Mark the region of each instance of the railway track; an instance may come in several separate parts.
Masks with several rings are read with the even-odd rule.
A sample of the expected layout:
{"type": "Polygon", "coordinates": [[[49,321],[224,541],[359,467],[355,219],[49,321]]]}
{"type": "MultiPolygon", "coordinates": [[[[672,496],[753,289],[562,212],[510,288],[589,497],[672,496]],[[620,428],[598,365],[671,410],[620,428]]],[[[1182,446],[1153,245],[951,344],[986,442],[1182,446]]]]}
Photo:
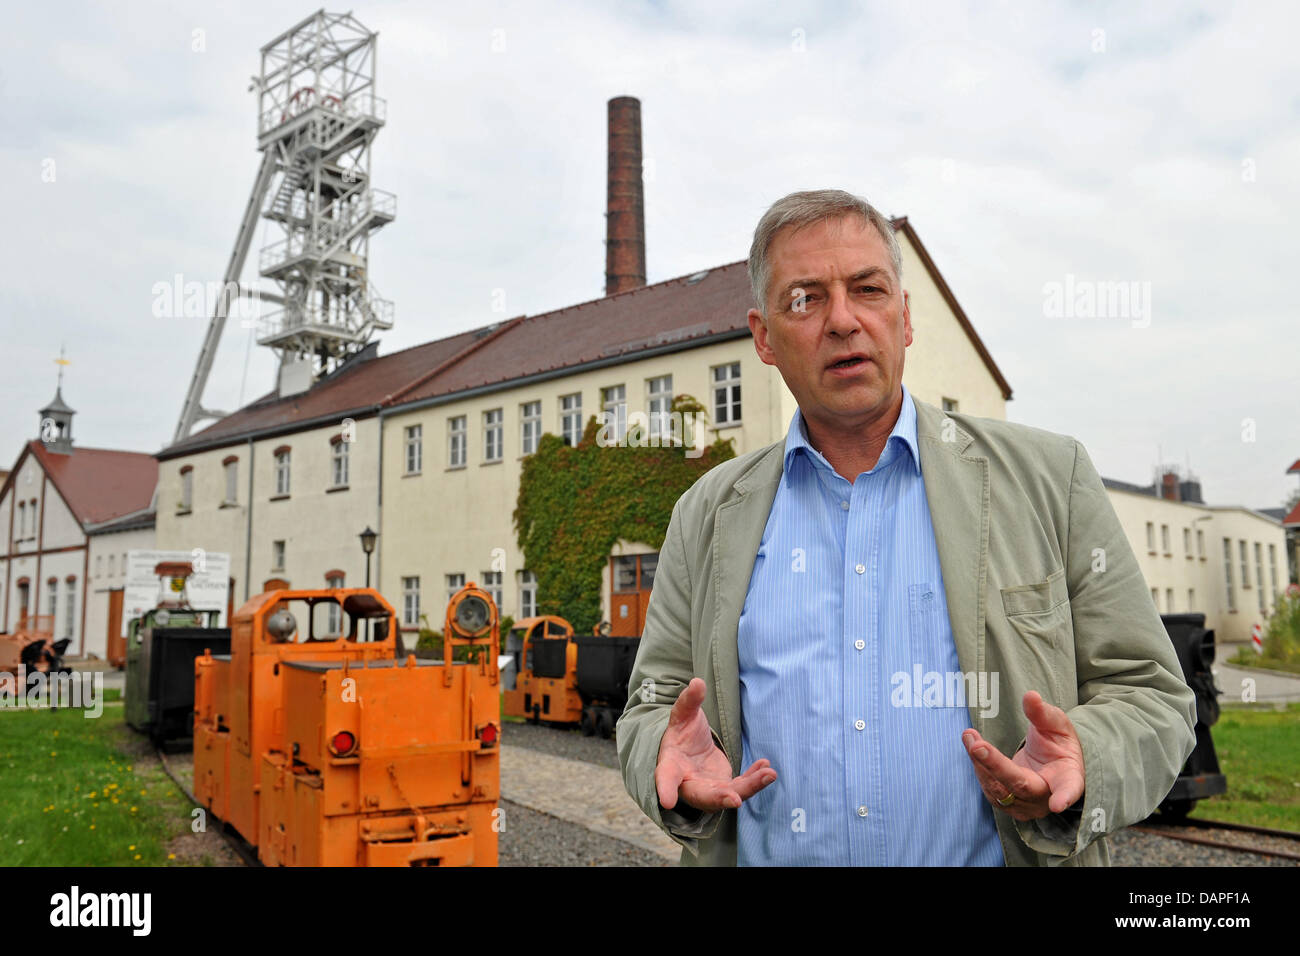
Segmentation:
{"type": "Polygon", "coordinates": [[[1133,831],[1220,849],[1300,862],[1300,833],[1212,820],[1186,820],[1178,823],[1166,822],[1156,818],[1151,818],[1141,824],[1128,827],[1133,831]]]}
{"type": "MultiPolygon", "coordinates": [[[[248,866],[259,867],[263,865],[249,845],[226,827],[223,821],[219,830],[219,834],[235,854],[248,866]]],[[[155,752],[165,773],[177,788],[194,807],[207,811],[173,770],[162,748],[155,747],[155,752]]]]}

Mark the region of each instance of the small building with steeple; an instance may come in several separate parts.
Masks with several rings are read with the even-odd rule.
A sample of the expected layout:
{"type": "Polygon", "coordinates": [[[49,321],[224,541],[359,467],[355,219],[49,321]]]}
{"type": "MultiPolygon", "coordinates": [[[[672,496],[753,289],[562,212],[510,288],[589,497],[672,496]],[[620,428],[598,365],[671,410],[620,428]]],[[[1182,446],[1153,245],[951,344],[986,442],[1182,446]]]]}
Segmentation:
{"type": "Polygon", "coordinates": [[[40,410],[35,437],[26,442],[0,484],[0,634],[24,630],[48,632],[56,639],[70,638],[66,657],[107,659],[124,656],[121,616],[129,550],[154,548],[154,502],[158,465],[152,454],[81,446],[74,444],[72,422],[75,412],[62,397],[62,370],[54,398],[40,410]]]}

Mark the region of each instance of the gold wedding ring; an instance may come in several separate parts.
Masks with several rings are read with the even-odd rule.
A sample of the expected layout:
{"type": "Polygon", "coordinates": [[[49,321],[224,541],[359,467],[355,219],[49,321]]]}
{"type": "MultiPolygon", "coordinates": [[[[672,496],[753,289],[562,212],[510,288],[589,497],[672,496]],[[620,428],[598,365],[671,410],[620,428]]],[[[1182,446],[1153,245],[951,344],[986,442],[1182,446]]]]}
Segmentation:
{"type": "Polygon", "coordinates": [[[1013,792],[1008,792],[1007,797],[997,800],[998,804],[1003,807],[1009,807],[1015,800],[1015,796],[1013,792]]]}

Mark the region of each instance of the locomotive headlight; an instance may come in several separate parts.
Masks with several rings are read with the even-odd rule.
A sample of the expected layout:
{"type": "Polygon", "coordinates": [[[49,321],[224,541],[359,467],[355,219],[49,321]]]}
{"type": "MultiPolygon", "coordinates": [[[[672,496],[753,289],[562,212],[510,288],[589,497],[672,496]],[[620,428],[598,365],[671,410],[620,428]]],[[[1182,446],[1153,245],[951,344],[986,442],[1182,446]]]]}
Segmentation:
{"type": "Polygon", "coordinates": [[[483,630],[488,624],[490,620],[490,610],[487,602],[477,595],[470,594],[460,601],[455,610],[455,621],[457,628],[467,635],[473,635],[483,630]]]}

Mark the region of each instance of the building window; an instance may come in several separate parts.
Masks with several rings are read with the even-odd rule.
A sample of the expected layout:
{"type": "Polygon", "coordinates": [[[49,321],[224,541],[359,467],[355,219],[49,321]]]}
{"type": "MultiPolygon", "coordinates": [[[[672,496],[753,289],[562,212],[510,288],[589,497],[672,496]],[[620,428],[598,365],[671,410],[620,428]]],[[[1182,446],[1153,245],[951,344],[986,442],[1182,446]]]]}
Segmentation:
{"type": "Polygon", "coordinates": [[[349,477],[349,453],[350,443],[340,438],[333,440],[331,454],[332,482],[334,487],[347,486],[349,477]]]}
{"type": "Polygon", "coordinates": [[[1226,598],[1226,606],[1229,611],[1235,611],[1235,597],[1233,583],[1231,539],[1223,538],[1223,554],[1225,574],[1226,598]]]}
{"type": "Polygon", "coordinates": [[[942,406],[942,410],[946,412],[953,412],[958,411],[958,401],[955,399],[944,397],[941,400],[942,406]]]}
{"type": "Polygon", "coordinates": [[[272,571],[283,571],[285,568],[286,550],[286,544],[284,540],[274,540],[272,543],[272,571]]]}
{"type": "Polygon", "coordinates": [[[39,534],[38,524],[37,499],[33,498],[29,500],[28,511],[28,522],[29,526],[28,535],[29,539],[35,539],[39,534]]]}
{"type": "Polygon", "coordinates": [[[626,437],[627,423],[627,412],[626,389],[623,384],[602,389],[602,405],[604,417],[603,421],[612,442],[620,442],[626,437]]]}
{"type": "Polygon", "coordinates": [[[76,578],[70,576],[65,583],[65,591],[66,617],[64,623],[64,638],[73,638],[76,603],[76,578]]]}
{"type": "Polygon", "coordinates": [[[445,575],[447,592],[448,603],[465,584],[465,575],[462,573],[445,575]]]}
{"type": "Polygon", "coordinates": [[[1191,545],[1191,529],[1185,527],[1183,530],[1183,536],[1185,556],[1188,558],[1192,558],[1191,545]]]}
{"type": "Polygon", "coordinates": [[[541,401],[535,401],[521,405],[521,455],[531,455],[536,451],[541,432],[541,401]]]}
{"type": "Polygon", "coordinates": [[[1154,524],[1151,522],[1146,522],[1146,528],[1147,544],[1149,552],[1155,554],[1155,537],[1154,524]]]}
{"type": "Polygon", "coordinates": [[[402,577],[403,605],[403,626],[414,627],[419,626],[420,612],[420,601],[419,577],[402,577]]]}
{"type": "Polygon", "coordinates": [[[288,495],[290,491],[290,451],[286,449],[280,449],[274,455],[275,470],[276,496],[288,495]]]}
{"type": "Polygon", "coordinates": [[[502,607],[502,583],[503,573],[499,571],[484,571],[482,575],[483,579],[483,589],[490,594],[499,612],[502,607]]]}
{"type": "MultiPolygon", "coordinates": [[[[47,582],[47,602],[49,610],[48,612],[51,616],[51,625],[54,624],[57,617],[57,593],[58,583],[56,578],[50,578],[47,582]]],[[[52,626],[51,633],[55,632],[52,626]]]]}
{"type": "Polygon", "coordinates": [[[422,472],[422,425],[413,425],[405,428],[405,474],[416,474],[422,472]]]}
{"type": "Polygon", "coordinates": [[[1150,588],[1153,603],[1155,606],[1158,613],[1159,611],[1159,597],[1157,588],[1150,588]]]}
{"type": "Polygon", "coordinates": [[[1278,595],[1277,584],[1277,573],[1276,550],[1274,543],[1268,546],[1271,589],[1272,602],[1276,605],[1278,595]]]}
{"type": "MultiPolygon", "coordinates": [[[[336,602],[331,601],[327,603],[327,633],[331,635],[340,635],[342,631],[342,618],[340,605],[336,602]]],[[[344,587],[344,575],[335,575],[326,576],[326,587],[340,589],[344,587]]]]}
{"type": "Polygon", "coordinates": [[[19,527],[18,536],[18,540],[22,540],[26,538],[27,520],[27,515],[26,502],[18,502],[18,523],[19,527]]]}
{"type": "Polygon", "coordinates": [[[665,443],[665,438],[670,435],[670,414],[672,401],[672,375],[650,378],[647,383],[648,395],[649,433],[652,443],[656,440],[661,444],[665,443]]]}
{"type": "Polygon", "coordinates": [[[1188,611],[1193,613],[1196,609],[1195,588],[1189,588],[1187,593],[1188,601],[1188,611]]]}
{"type": "Polygon", "coordinates": [[[576,446],[581,440],[583,427],[582,418],[582,397],[580,392],[560,397],[561,431],[565,443],[570,446],[576,446]]]}
{"type": "Polygon", "coordinates": [[[1171,614],[1175,612],[1174,601],[1174,590],[1171,588],[1166,588],[1166,613],[1171,614]]]}
{"type": "Polygon", "coordinates": [[[448,424],[449,431],[448,436],[448,457],[449,467],[463,467],[466,462],[467,424],[466,416],[460,416],[449,419],[448,424]]]}
{"type": "Polygon", "coordinates": [[[1243,590],[1250,589],[1250,577],[1248,569],[1248,559],[1247,542],[1244,540],[1239,540],[1240,573],[1241,587],[1243,590]]]}
{"type": "Polygon", "coordinates": [[[521,618],[535,617],[537,613],[537,578],[533,571],[525,570],[520,572],[520,589],[519,612],[521,618]]]}
{"type": "Polygon", "coordinates": [[[483,418],[484,424],[484,460],[489,462],[502,460],[502,432],[503,410],[499,408],[484,412],[483,418]]]}
{"type": "Polygon", "coordinates": [[[223,465],[225,492],[224,504],[235,505],[238,499],[237,488],[237,482],[238,464],[237,459],[227,459],[223,465]]]}
{"type": "Polygon", "coordinates": [[[741,401],[740,362],[712,367],[713,420],[719,425],[728,424],[735,424],[741,421],[741,401]]]}
{"type": "Polygon", "coordinates": [[[99,579],[102,575],[102,555],[96,556],[94,577],[99,579]]]}
{"type": "Polygon", "coordinates": [[[1197,553],[1199,558],[1204,559],[1205,555],[1204,540],[1204,534],[1202,530],[1198,529],[1196,533],[1197,545],[1197,553]]]}
{"type": "Polygon", "coordinates": [[[193,469],[189,466],[182,468],[180,473],[181,487],[180,510],[185,511],[189,511],[192,507],[193,485],[193,469]]]}
{"type": "Polygon", "coordinates": [[[1161,537],[1163,552],[1166,556],[1171,555],[1170,542],[1170,533],[1168,525],[1161,525],[1161,537]]]}
{"type": "Polygon", "coordinates": [[[1257,600],[1259,610],[1262,614],[1266,612],[1267,606],[1264,585],[1262,553],[1262,545],[1258,542],[1254,542],[1254,553],[1256,568],[1257,600]]]}
{"type": "Polygon", "coordinates": [[[109,577],[115,576],[115,555],[109,555],[108,562],[108,573],[109,577]]]}

